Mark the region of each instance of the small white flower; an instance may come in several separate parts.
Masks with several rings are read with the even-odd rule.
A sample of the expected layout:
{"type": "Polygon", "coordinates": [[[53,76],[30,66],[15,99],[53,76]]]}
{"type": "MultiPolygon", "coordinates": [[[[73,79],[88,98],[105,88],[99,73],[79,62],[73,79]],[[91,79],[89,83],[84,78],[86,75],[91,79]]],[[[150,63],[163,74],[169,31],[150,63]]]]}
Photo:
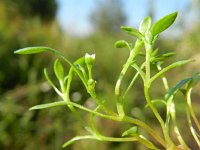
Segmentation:
{"type": "Polygon", "coordinates": [[[85,56],[85,63],[88,65],[93,65],[93,64],[95,60],[95,54],[89,55],[91,54],[86,53],[85,56]]]}

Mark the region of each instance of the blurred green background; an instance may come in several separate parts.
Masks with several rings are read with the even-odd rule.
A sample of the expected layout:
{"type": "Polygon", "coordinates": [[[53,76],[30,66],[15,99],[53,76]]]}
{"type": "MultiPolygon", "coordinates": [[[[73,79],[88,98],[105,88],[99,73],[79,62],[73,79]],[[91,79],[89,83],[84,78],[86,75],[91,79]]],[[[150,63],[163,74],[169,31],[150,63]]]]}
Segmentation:
{"type": "MultiPolygon", "coordinates": [[[[114,100],[114,84],[121,68],[128,54],[128,50],[124,49],[117,49],[113,47],[114,41],[122,39],[126,39],[134,42],[135,39],[125,34],[118,29],[122,25],[126,25],[128,21],[128,15],[124,12],[124,8],[121,0],[96,1],[95,6],[91,11],[89,16],[91,25],[93,25],[93,31],[89,34],[81,36],[66,32],[60,24],[57,18],[57,13],[60,7],[58,1],[54,0],[1,0],[0,3],[0,150],[61,150],[62,143],[76,135],[81,135],[85,133],[80,124],[73,117],[68,109],[64,107],[54,108],[42,110],[28,111],[30,107],[38,104],[56,101],[58,97],[45,80],[43,73],[43,68],[47,67],[51,73],[53,79],[52,65],[55,58],[52,54],[46,53],[37,55],[25,56],[14,55],[12,51],[29,46],[46,46],[60,50],[72,61],[87,53],[96,53],[96,61],[94,71],[94,76],[97,81],[98,94],[112,103],[114,100]]],[[[200,35],[200,2],[197,0],[186,1],[183,9],[180,10],[178,20],[169,32],[162,35],[157,43],[160,48],[160,54],[164,51],[174,51],[178,54],[169,61],[174,61],[180,59],[195,58],[197,62],[172,71],[166,75],[171,79],[169,83],[171,87],[175,85],[180,80],[200,70],[200,35]]],[[[159,133],[158,125],[149,109],[144,109],[145,101],[142,92],[143,90],[140,79],[136,84],[135,88],[129,93],[126,103],[126,109],[128,114],[139,118],[151,123],[159,133]]],[[[108,150],[142,150],[146,148],[136,143],[118,143],[91,141],[79,141],[67,148],[73,150],[91,150],[95,149],[108,150]]],[[[123,130],[129,128],[129,124],[122,124],[98,118],[98,127],[105,135],[116,136],[120,136],[123,130]]],[[[73,85],[71,92],[72,99],[84,105],[89,105],[92,103],[81,83],[77,80],[73,85]]],[[[181,95],[179,95],[177,108],[180,128],[188,142],[194,150],[197,146],[194,144],[190,134],[185,131],[185,117],[181,95]]],[[[156,1],[146,1],[150,4],[143,6],[146,11],[145,16],[149,15],[156,19],[158,15],[156,1]]],[[[200,116],[200,112],[198,108],[200,94],[198,86],[194,91],[193,98],[195,112],[200,116]]],[[[158,82],[152,89],[152,95],[159,97],[163,96],[163,89],[158,82]]],[[[126,86],[130,81],[130,75],[124,83],[126,86]]],[[[164,114],[164,109],[160,107],[160,112],[164,114]]],[[[66,66],[66,74],[69,67],[70,66],[66,66]]],[[[138,1],[134,1],[136,7],[138,1]]],[[[133,11],[129,13],[141,13],[133,11]]],[[[87,30],[83,27],[82,30],[87,30]]]]}

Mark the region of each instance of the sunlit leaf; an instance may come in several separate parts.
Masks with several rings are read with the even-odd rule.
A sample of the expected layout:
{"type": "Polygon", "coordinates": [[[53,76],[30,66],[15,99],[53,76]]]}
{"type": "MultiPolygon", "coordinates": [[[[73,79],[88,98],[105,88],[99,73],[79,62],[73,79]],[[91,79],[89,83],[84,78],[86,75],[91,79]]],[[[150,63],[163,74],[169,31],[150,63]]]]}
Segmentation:
{"type": "Polygon", "coordinates": [[[187,88],[190,88],[196,85],[200,80],[200,73],[196,73],[198,74],[193,75],[191,80],[192,81],[188,82],[187,88]]]}
{"type": "Polygon", "coordinates": [[[64,143],[62,147],[64,148],[72,144],[76,141],[85,139],[89,139],[98,140],[96,137],[89,135],[85,135],[87,136],[77,136],[68,141],[64,143]]]}
{"type": "Polygon", "coordinates": [[[122,136],[132,135],[137,134],[138,129],[135,125],[134,127],[132,127],[124,132],[123,131],[122,136]]]}
{"type": "Polygon", "coordinates": [[[176,94],[176,93],[181,87],[193,79],[191,78],[187,78],[182,80],[176,85],[176,86],[169,90],[165,96],[165,98],[166,100],[170,98],[172,95],[176,94]]]}
{"type": "Polygon", "coordinates": [[[151,24],[152,22],[150,17],[149,16],[145,18],[144,18],[142,22],[140,23],[139,30],[142,34],[146,34],[144,33],[151,28],[151,24]]]}
{"type": "Polygon", "coordinates": [[[62,81],[64,80],[64,69],[62,64],[60,60],[58,58],[54,63],[54,71],[56,75],[57,78],[62,81]]]}
{"type": "Polygon", "coordinates": [[[60,102],[55,102],[44,104],[37,105],[30,108],[29,110],[42,109],[53,107],[60,106],[64,106],[68,104],[64,101],[58,101],[60,102]]]}
{"type": "Polygon", "coordinates": [[[165,60],[166,59],[175,55],[177,53],[170,52],[172,53],[167,53],[155,56],[156,57],[152,57],[151,62],[154,63],[165,60]]]}
{"type": "Polygon", "coordinates": [[[143,36],[138,30],[131,27],[123,26],[121,26],[122,31],[123,30],[130,35],[137,37],[138,39],[142,39],[143,37],[143,36]]]}
{"type": "Polygon", "coordinates": [[[195,60],[181,60],[183,61],[179,61],[172,64],[164,68],[156,74],[150,79],[150,82],[152,82],[157,78],[164,74],[166,72],[176,67],[179,67],[185,65],[194,61],[195,60]]]}
{"type": "MultiPolygon", "coordinates": [[[[157,104],[160,103],[166,105],[166,101],[165,101],[161,99],[154,99],[156,100],[151,100],[152,105],[153,104],[157,104]]],[[[145,106],[146,108],[150,106],[149,105],[148,102],[145,106]]]]}
{"type": "Polygon", "coordinates": [[[23,48],[15,51],[14,53],[17,54],[31,54],[40,53],[46,51],[52,51],[52,49],[47,47],[26,47],[28,48],[23,48]]]}
{"type": "Polygon", "coordinates": [[[132,48],[131,44],[124,40],[120,40],[115,42],[115,47],[117,48],[121,48],[128,47],[129,49],[133,49],[132,48]]]}
{"type": "Polygon", "coordinates": [[[162,18],[155,23],[152,27],[152,32],[153,36],[154,36],[162,32],[168,28],[168,27],[172,25],[176,18],[178,13],[177,12],[173,12],[175,13],[172,13],[162,18]]]}

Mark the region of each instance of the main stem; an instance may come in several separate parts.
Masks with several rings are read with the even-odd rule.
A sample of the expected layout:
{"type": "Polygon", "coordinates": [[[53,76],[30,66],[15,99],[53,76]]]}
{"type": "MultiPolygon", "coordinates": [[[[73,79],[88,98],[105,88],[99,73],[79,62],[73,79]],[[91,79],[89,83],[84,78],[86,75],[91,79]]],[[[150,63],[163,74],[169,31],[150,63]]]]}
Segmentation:
{"type": "Polygon", "coordinates": [[[148,104],[153,112],[155,116],[159,122],[161,126],[165,139],[166,140],[168,144],[168,148],[170,149],[174,147],[174,144],[171,139],[169,135],[169,131],[168,130],[165,126],[165,124],[162,118],[154,105],[152,104],[149,92],[149,89],[151,85],[150,80],[151,76],[151,72],[149,71],[151,71],[150,64],[151,55],[153,48],[152,50],[152,45],[148,43],[145,43],[146,53],[146,75],[144,83],[144,90],[145,98],[148,104]]]}
{"type": "Polygon", "coordinates": [[[124,103],[121,97],[121,91],[120,87],[123,79],[128,69],[131,65],[133,61],[133,60],[142,46],[143,44],[144,43],[140,40],[137,40],[135,44],[135,46],[130,52],[130,53],[129,57],[124,65],[116,83],[115,89],[116,103],[117,111],[119,115],[119,116],[123,118],[125,115],[124,108],[124,104],[122,103],[124,103]]]}

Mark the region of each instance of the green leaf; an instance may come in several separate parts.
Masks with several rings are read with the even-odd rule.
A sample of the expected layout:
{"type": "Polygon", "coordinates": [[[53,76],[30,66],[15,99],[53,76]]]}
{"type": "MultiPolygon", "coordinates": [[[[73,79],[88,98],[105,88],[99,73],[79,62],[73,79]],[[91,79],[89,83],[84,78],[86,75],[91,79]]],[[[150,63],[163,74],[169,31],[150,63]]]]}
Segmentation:
{"type": "Polygon", "coordinates": [[[146,18],[145,17],[141,23],[140,22],[139,31],[143,34],[145,34],[147,30],[148,31],[151,27],[151,25],[152,21],[150,17],[148,15],[146,18]]]}
{"type": "Polygon", "coordinates": [[[175,55],[177,53],[172,52],[171,53],[167,53],[159,55],[156,56],[151,59],[151,63],[157,63],[157,62],[165,60],[165,59],[175,55]]]}
{"type": "Polygon", "coordinates": [[[62,64],[60,60],[58,58],[54,63],[54,70],[55,74],[58,79],[59,80],[64,81],[64,76],[65,78],[64,73],[64,69],[62,64]]]}
{"type": "Polygon", "coordinates": [[[182,66],[189,63],[195,61],[193,60],[181,60],[183,61],[179,61],[172,64],[164,68],[156,74],[150,79],[150,82],[152,82],[157,78],[164,74],[166,72],[176,67],[182,66]]]}
{"type": "Polygon", "coordinates": [[[57,93],[59,95],[62,97],[62,94],[57,88],[51,80],[49,76],[46,68],[44,70],[44,74],[46,78],[46,79],[53,88],[57,93]]]}
{"type": "Polygon", "coordinates": [[[40,53],[46,51],[52,51],[52,49],[47,47],[26,47],[28,48],[24,48],[14,51],[15,54],[31,54],[40,53]]]}
{"type": "Polygon", "coordinates": [[[132,127],[124,132],[123,131],[122,136],[132,135],[137,134],[138,128],[135,126],[132,127]]]}
{"type": "Polygon", "coordinates": [[[124,40],[120,40],[115,42],[115,47],[117,48],[121,48],[128,47],[129,49],[133,49],[132,48],[131,44],[124,40]]]}
{"type": "Polygon", "coordinates": [[[168,27],[172,25],[176,18],[178,13],[177,12],[173,12],[175,13],[172,13],[162,18],[155,23],[152,27],[152,32],[153,36],[154,36],[162,32],[168,28],[168,27]]]}
{"type": "Polygon", "coordinates": [[[176,86],[169,90],[165,96],[166,101],[167,100],[172,96],[175,94],[176,94],[177,91],[180,90],[181,87],[185,84],[192,80],[192,78],[188,78],[181,80],[176,86]]]}
{"type": "Polygon", "coordinates": [[[64,143],[62,147],[64,148],[72,144],[76,141],[85,139],[89,139],[98,140],[95,136],[89,135],[85,135],[87,136],[77,136],[68,141],[64,143]]]}
{"type": "Polygon", "coordinates": [[[60,106],[64,106],[68,104],[64,101],[58,101],[60,102],[55,102],[44,104],[37,105],[30,108],[29,110],[42,109],[53,107],[60,106]]]}
{"type": "MultiPolygon", "coordinates": [[[[151,100],[152,104],[156,104],[160,103],[165,105],[166,107],[166,101],[165,101],[161,99],[154,99],[156,100],[151,100]]],[[[148,102],[145,106],[145,108],[149,107],[149,106],[148,102]]]]}
{"type": "Polygon", "coordinates": [[[198,73],[192,76],[192,80],[188,83],[187,88],[188,89],[196,85],[200,80],[200,73],[198,73]]]}
{"type": "Polygon", "coordinates": [[[137,37],[138,39],[142,39],[143,37],[143,36],[138,30],[131,27],[123,26],[121,26],[122,31],[123,30],[130,35],[137,37]]]}

